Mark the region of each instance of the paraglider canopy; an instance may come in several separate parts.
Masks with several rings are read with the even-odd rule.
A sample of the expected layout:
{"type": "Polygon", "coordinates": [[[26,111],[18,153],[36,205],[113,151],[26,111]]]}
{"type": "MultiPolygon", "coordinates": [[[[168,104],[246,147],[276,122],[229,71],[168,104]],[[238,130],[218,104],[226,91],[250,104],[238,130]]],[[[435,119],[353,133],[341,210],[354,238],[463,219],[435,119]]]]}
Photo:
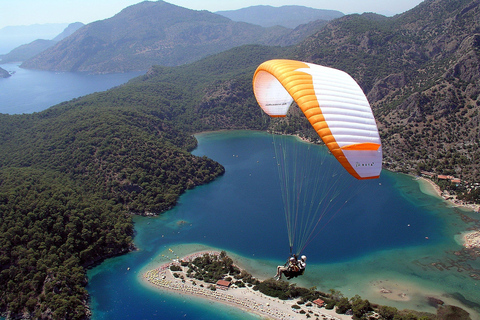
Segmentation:
{"type": "Polygon", "coordinates": [[[262,110],[272,117],[285,117],[291,104],[295,101],[331,152],[345,169],[353,176],[358,179],[373,179],[379,177],[382,166],[382,149],[379,134],[371,108],[362,90],[352,77],[343,71],[314,64],[291,60],[270,60],[261,64],[254,73],[253,84],[255,96],[262,110]]]}

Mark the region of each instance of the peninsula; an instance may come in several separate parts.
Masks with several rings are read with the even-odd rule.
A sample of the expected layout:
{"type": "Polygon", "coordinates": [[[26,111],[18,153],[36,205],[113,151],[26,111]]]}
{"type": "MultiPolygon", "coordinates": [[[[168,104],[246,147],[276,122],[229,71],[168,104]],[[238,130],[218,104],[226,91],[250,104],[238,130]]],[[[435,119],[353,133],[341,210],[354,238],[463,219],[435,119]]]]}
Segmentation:
{"type": "MultiPolygon", "coordinates": [[[[452,312],[466,314],[468,319],[468,314],[459,308],[440,303],[436,314],[406,310],[398,310],[392,307],[373,304],[357,295],[349,299],[340,292],[335,290],[326,293],[319,291],[314,287],[309,289],[298,287],[293,283],[285,281],[277,281],[271,278],[262,281],[235,265],[225,251],[209,250],[198,251],[179,258],[173,250],[169,249],[171,258],[162,255],[166,262],[142,273],[141,281],[150,286],[176,294],[193,296],[198,298],[228,305],[259,316],[270,319],[336,319],[343,320],[364,317],[392,317],[396,315],[400,317],[407,316],[413,319],[436,319],[452,312]]],[[[385,297],[395,292],[383,288],[384,284],[380,283],[378,288],[385,297]]],[[[405,294],[392,298],[396,300],[409,298],[405,294]]]]}
{"type": "Polygon", "coordinates": [[[349,319],[353,317],[343,314],[337,314],[333,309],[325,309],[325,300],[318,298],[313,301],[307,301],[302,297],[298,296],[293,299],[284,300],[266,295],[259,290],[260,281],[253,277],[244,270],[240,270],[224,252],[212,251],[195,252],[180,259],[173,259],[152,270],[147,271],[143,275],[144,280],[155,287],[184,295],[190,295],[229,305],[270,319],[315,318],[321,317],[325,319],[349,319]],[[215,274],[222,277],[223,272],[227,272],[223,279],[215,280],[215,274]],[[204,275],[210,274],[211,278],[204,275]]]}

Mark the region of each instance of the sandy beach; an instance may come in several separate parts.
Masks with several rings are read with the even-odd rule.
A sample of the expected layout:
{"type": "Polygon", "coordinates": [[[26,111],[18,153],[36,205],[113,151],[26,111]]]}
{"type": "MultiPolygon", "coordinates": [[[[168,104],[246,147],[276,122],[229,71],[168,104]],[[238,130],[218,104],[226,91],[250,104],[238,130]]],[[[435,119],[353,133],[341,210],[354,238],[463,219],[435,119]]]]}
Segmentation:
{"type": "Polygon", "coordinates": [[[477,212],[480,212],[480,205],[476,204],[466,203],[462,201],[456,199],[456,197],[452,196],[447,193],[441,191],[440,187],[437,185],[431,180],[423,177],[419,177],[418,180],[419,180],[430,186],[429,190],[421,190],[428,194],[434,195],[440,197],[446,201],[450,202],[453,206],[460,207],[477,212]]]}
{"type": "MultiPolygon", "coordinates": [[[[174,259],[144,273],[143,278],[145,282],[159,289],[177,293],[183,295],[190,295],[218,302],[270,319],[308,319],[309,317],[323,319],[350,319],[353,317],[338,314],[333,310],[328,310],[323,307],[321,308],[313,304],[298,304],[298,300],[283,300],[265,295],[258,291],[254,291],[251,287],[239,287],[232,285],[227,289],[223,289],[217,288],[215,291],[210,289],[211,284],[187,277],[185,272],[186,267],[182,267],[182,271],[171,272],[170,266],[174,265],[181,266],[177,259],[174,259]],[[293,309],[292,305],[298,305],[300,309],[293,309]],[[177,272],[177,278],[173,275],[177,272]]],[[[190,261],[207,253],[214,255],[220,255],[219,251],[203,251],[193,253],[179,259],[183,261],[190,261]]]]}

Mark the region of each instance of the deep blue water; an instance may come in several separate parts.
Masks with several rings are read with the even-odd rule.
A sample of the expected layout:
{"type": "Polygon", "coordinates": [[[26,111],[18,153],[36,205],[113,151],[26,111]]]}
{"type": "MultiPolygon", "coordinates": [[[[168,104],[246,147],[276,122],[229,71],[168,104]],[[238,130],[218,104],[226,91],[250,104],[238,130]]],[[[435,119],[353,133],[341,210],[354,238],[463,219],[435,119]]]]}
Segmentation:
{"type": "MultiPolygon", "coordinates": [[[[181,203],[171,212],[180,219],[192,221],[193,225],[201,224],[202,228],[192,228],[187,235],[178,236],[181,241],[197,241],[214,246],[221,244],[225,249],[262,257],[275,259],[289,254],[281,195],[272,146],[272,138],[262,133],[238,132],[233,134],[218,134],[210,135],[206,143],[202,143],[194,153],[198,155],[206,155],[225,166],[226,174],[211,184],[189,193],[181,203]],[[208,225],[212,236],[207,232],[204,223],[208,225]],[[262,246],[255,245],[261,241],[262,246]]],[[[358,182],[359,186],[352,186],[348,184],[340,191],[347,197],[353,188],[357,194],[329,223],[307,248],[305,253],[314,252],[308,259],[312,262],[334,262],[348,259],[374,251],[423,243],[427,235],[432,243],[441,237],[441,228],[438,221],[434,220],[420,208],[404,200],[394,188],[395,178],[386,171],[380,179],[358,182]]],[[[338,164],[329,156],[331,162],[324,166],[343,175],[340,179],[351,179],[340,166],[331,167],[338,164]]],[[[308,148],[308,144],[299,142],[291,136],[290,142],[308,148]]]]}
{"type": "Polygon", "coordinates": [[[14,74],[10,77],[6,78],[0,78],[0,113],[13,114],[18,114],[38,112],[46,109],[56,104],[95,92],[103,91],[122,84],[133,78],[142,74],[144,72],[134,72],[117,74],[95,75],[91,75],[84,73],[54,72],[23,69],[19,67],[19,64],[0,64],[0,67],[14,74]]]}
{"type": "MultiPolygon", "coordinates": [[[[158,256],[168,248],[196,244],[214,247],[250,259],[258,260],[274,272],[273,266],[282,262],[288,256],[288,243],[273,153],[271,136],[265,133],[236,131],[205,134],[199,135],[199,145],[194,154],[208,156],[225,166],[226,174],[211,183],[189,191],[181,197],[178,206],[157,218],[135,217],[135,243],[140,250],[121,257],[110,259],[88,272],[94,319],[208,319],[243,319],[251,316],[216,304],[214,309],[209,302],[164,293],[144,286],[138,279],[146,264],[166,262],[158,256]]],[[[348,264],[354,261],[368,261],[369,257],[386,251],[392,259],[392,271],[412,274],[409,261],[404,261],[395,250],[410,250],[414,256],[417,249],[424,256],[426,251],[433,255],[443,253],[446,247],[454,246],[445,216],[432,212],[440,206],[441,200],[421,193],[416,182],[410,177],[384,171],[380,179],[366,183],[305,250],[309,264],[319,266],[348,264]]],[[[305,145],[292,137],[290,143],[305,145]]]]}

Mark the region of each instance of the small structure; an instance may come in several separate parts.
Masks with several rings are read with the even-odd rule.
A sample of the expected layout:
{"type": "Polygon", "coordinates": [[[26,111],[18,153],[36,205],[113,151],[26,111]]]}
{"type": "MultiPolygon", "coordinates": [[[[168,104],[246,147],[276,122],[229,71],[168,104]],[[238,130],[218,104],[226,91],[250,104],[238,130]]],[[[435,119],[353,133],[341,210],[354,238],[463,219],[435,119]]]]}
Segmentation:
{"type": "Polygon", "coordinates": [[[430,178],[434,178],[435,174],[431,172],[423,171],[421,171],[421,175],[424,176],[426,176],[430,178]]]}
{"type": "Polygon", "coordinates": [[[312,302],[319,307],[323,307],[325,303],[322,299],[317,299],[312,302]]]}
{"type": "Polygon", "coordinates": [[[230,281],[222,280],[218,280],[216,284],[216,286],[220,289],[224,290],[228,290],[229,286],[230,288],[231,283],[230,281]]]}
{"type": "Polygon", "coordinates": [[[443,180],[447,180],[456,179],[452,176],[446,175],[438,175],[438,177],[437,175],[438,179],[443,180]]]}

